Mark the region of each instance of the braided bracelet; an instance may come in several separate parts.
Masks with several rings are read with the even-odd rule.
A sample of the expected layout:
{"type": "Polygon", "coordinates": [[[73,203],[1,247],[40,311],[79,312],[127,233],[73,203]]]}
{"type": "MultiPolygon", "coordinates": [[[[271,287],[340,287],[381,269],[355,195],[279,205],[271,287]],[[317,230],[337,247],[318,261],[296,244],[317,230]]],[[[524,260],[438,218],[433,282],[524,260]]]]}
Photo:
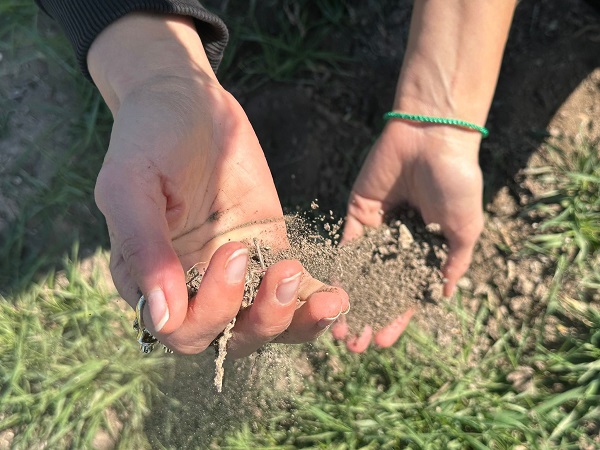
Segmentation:
{"type": "Polygon", "coordinates": [[[410,114],[399,112],[391,111],[386,113],[385,113],[383,117],[385,121],[392,119],[401,119],[420,122],[449,125],[469,128],[477,131],[481,133],[484,139],[489,136],[489,131],[485,128],[472,123],[457,119],[442,118],[420,115],[410,114]]]}

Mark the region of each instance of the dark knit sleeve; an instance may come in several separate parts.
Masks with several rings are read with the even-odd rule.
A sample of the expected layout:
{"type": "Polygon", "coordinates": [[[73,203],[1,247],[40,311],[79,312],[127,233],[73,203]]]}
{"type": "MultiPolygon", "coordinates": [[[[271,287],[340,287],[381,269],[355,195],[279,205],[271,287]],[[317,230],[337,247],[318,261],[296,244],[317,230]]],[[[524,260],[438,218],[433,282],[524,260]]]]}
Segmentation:
{"type": "Polygon", "coordinates": [[[228,40],[228,31],[223,21],[217,16],[211,13],[202,6],[198,0],[36,0],[41,9],[56,20],[60,25],[73,47],[82,72],[86,77],[91,79],[87,66],[87,54],[91,45],[100,32],[110,24],[130,12],[149,12],[182,15],[194,18],[197,30],[201,38],[208,58],[214,71],[216,72],[228,40]]]}

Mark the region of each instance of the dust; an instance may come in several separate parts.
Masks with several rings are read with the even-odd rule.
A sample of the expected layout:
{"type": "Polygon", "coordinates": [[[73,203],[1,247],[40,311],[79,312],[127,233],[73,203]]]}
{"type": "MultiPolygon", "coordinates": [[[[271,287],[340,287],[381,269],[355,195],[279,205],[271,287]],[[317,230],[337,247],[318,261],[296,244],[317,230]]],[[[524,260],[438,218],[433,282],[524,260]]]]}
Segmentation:
{"type": "Polygon", "coordinates": [[[310,365],[300,346],[280,346],[270,345],[260,352],[239,360],[225,359],[223,365],[225,376],[223,380],[223,393],[218,393],[214,386],[214,352],[207,351],[193,357],[175,354],[166,359],[163,371],[163,382],[160,387],[161,394],[153,403],[144,427],[152,448],[210,448],[213,441],[238,428],[244,422],[253,431],[273,410],[285,411],[292,400],[301,390],[310,365]]]}

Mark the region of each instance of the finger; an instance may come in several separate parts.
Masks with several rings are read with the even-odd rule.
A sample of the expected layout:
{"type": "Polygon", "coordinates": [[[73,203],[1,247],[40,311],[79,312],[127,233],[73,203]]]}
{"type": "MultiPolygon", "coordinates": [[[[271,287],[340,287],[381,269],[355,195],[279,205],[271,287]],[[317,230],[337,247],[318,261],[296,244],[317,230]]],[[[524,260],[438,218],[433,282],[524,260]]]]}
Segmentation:
{"type": "Polygon", "coordinates": [[[196,295],[190,302],[185,321],[180,328],[170,335],[162,339],[158,336],[168,347],[181,353],[194,354],[204,351],[217,336],[225,329],[228,324],[239,312],[242,302],[248,262],[248,250],[242,243],[232,242],[222,245],[214,254],[203,277],[196,295]]]}
{"type": "Polygon", "coordinates": [[[368,348],[373,332],[371,325],[365,325],[360,335],[349,339],[346,343],[347,349],[352,352],[357,353],[362,353],[368,348]]]}
{"type": "Polygon", "coordinates": [[[298,303],[298,291],[303,273],[302,265],[297,261],[279,261],[268,268],[264,276],[256,296],[252,305],[240,313],[234,329],[234,335],[229,344],[228,354],[238,358],[249,355],[263,345],[269,342],[287,329],[291,322],[298,303]]]}
{"type": "Polygon", "coordinates": [[[459,234],[448,232],[445,233],[448,243],[448,259],[442,270],[445,280],[443,292],[444,296],[451,297],[454,293],[458,281],[467,271],[471,263],[473,251],[480,233],[484,225],[473,224],[469,229],[465,229],[459,234]]]}
{"type": "Polygon", "coordinates": [[[331,327],[332,337],[337,340],[342,340],[346,338],[349,329],[346,317],[342,315],[338,319],[331,327]]]}
{"type": "Polygon", "coordinates": [[[413,308],[411,308],[402,315],[397,318],[391,323],[375,333],[374,341],[376,345],[382,348],[385,348],[393,345],[402,334],[406,328],[415,312],[413,308]]]}
{"type": "Polygon", "coordinates": [[[166,201],[161,191],[160,179],[149,171],[142,173],[138,170],[124,171],[124,167],[117,167],[107,163],[100,173],[96,184],[95,195],[98,206],[106,218],[111,237],[112,251],[115,257],[111,267],[116,286],[131,306],[137,304],[138,296],[132,293],[132,286],[136,286],[146,296],[148,316],[146,320],[148,328],[155,332],[171,333],[183,322],[187,308],[187,292],[183,269],[172,246],[165,215],[166,201]]]}
{"type": "Polygon", "coordinates": [[[341,314],[349,309],[348,295],[343,289],[326,285],[311,277],[310,282],[302,284],[299,292],[300,298],[304,302],[300,308],[295,312],[293,320],[288,329],[276,339],[276,342],[287,343],[298,343],[307,342],[315,339],[325,332],[328,328],[334,324],[341,314]],[[314,286],[318,286],[318,290],[314,291],[314,286]]]}
{"type": "Polygon", "coordinates": [[[344,227],[341,240],[340,241],[340,245],[343,245],[363,235],[364,231],[364,227],[362,223],[358,219],[351,215],[347,215],[345,219],[344,227]]]}

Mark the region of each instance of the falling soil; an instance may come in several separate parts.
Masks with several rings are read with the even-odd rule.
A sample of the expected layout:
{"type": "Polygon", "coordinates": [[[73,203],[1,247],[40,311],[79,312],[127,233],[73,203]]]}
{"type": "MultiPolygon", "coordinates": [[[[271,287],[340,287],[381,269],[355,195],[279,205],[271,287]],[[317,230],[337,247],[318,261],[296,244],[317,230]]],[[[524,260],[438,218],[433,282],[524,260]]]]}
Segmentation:
{"type": "MultiPolygon", "coordinates": [[[[366,229],[364,236],[342,246],[338,245],[341,232],[341,220],[336,220],[332,212],[317,215],[310,219],[302,215],[286,216],[286,222],[290,244],[289,249],[273,254],[268,247],[263,247],[263,256],[267,266],[282,259],[298,259],[312,276],[326,283],[342,287],[349,295],[351,305],[347,320],[350,333],[359,333],[365,325],[369,325],[376,331],[409,309],[425,312],[428,323],[441,314],[440,304],[443,300],[443,280],[441,269],[447,258],[447,248],[438,224],[425,225],[418,214],[411,210],[394,213],[382,226],[375,229],[366,229]]],[[[255,248],[260,249],[259,243],[255,241],[255,248]]],[[[313,209],[319,208],[313,202],[313,209]]]]}
{"type": "MultiPolygon", "coordinates": [[[[268,245],[256,239],[249,245],[250,255],[243,302],[240,311],[251,306],[267,268],[278,261],[286,259],[298,259],[312,276],[326,283],[343,287],[349,293],[351,308],[345,318],[351,334],[358,334],[367,324],[376,331],[408,310],[417,311],[416,320],[420,322],[419,316],[427,317],[422,323],[429,329],[432,324],[449,323],[438,303],[442,300],[443,279],[440,270],[446,259],[446,245],[436,224],[424,225],[417,214],[411,210],[397,215],[378,228],[366,230],[365,235],[343,246],[339,246],[341,221],[336,221],[333,214],[314,214],[312,219],[300,215],[286,216],[290,247],[283,251],[274,252],[268,245]]],[[[227,344],[232,335],[236,319],[235,317],[213,343],[216,350],[214,385],[219,393],[222,389],[227,344]]],[[[201,282],[202,275],[193,267],[188,273],[188,292],[190,299],[195,295],[201,282]]],[[[313,203],[314,211],[319,207],[313,203]]]]}
{"type": "MultiPolygon", "coordinates": [[[[255,298],[267,267],[273,263],[271,258],[265,260],[265,256],[270,256],[270,247],[261,248],[259,241],[254,239],[254,246],[250,248],[250,254],[245,283],[244,294],[240,310],[241,311],[251,306],[255,298]]],[[[224,364],[227,353],[227,345],[232,336],[237,317],[234,317],[220,334],[211,344],[216,349],[214,385],[218,393],[222,392],[224,373],[224,364]]],[[[188,299],[192,299],[197,293],[202,281],[203,273],[199,272],[195,265],[186,272],[186,282],[188,293],[188,299]]]]}

